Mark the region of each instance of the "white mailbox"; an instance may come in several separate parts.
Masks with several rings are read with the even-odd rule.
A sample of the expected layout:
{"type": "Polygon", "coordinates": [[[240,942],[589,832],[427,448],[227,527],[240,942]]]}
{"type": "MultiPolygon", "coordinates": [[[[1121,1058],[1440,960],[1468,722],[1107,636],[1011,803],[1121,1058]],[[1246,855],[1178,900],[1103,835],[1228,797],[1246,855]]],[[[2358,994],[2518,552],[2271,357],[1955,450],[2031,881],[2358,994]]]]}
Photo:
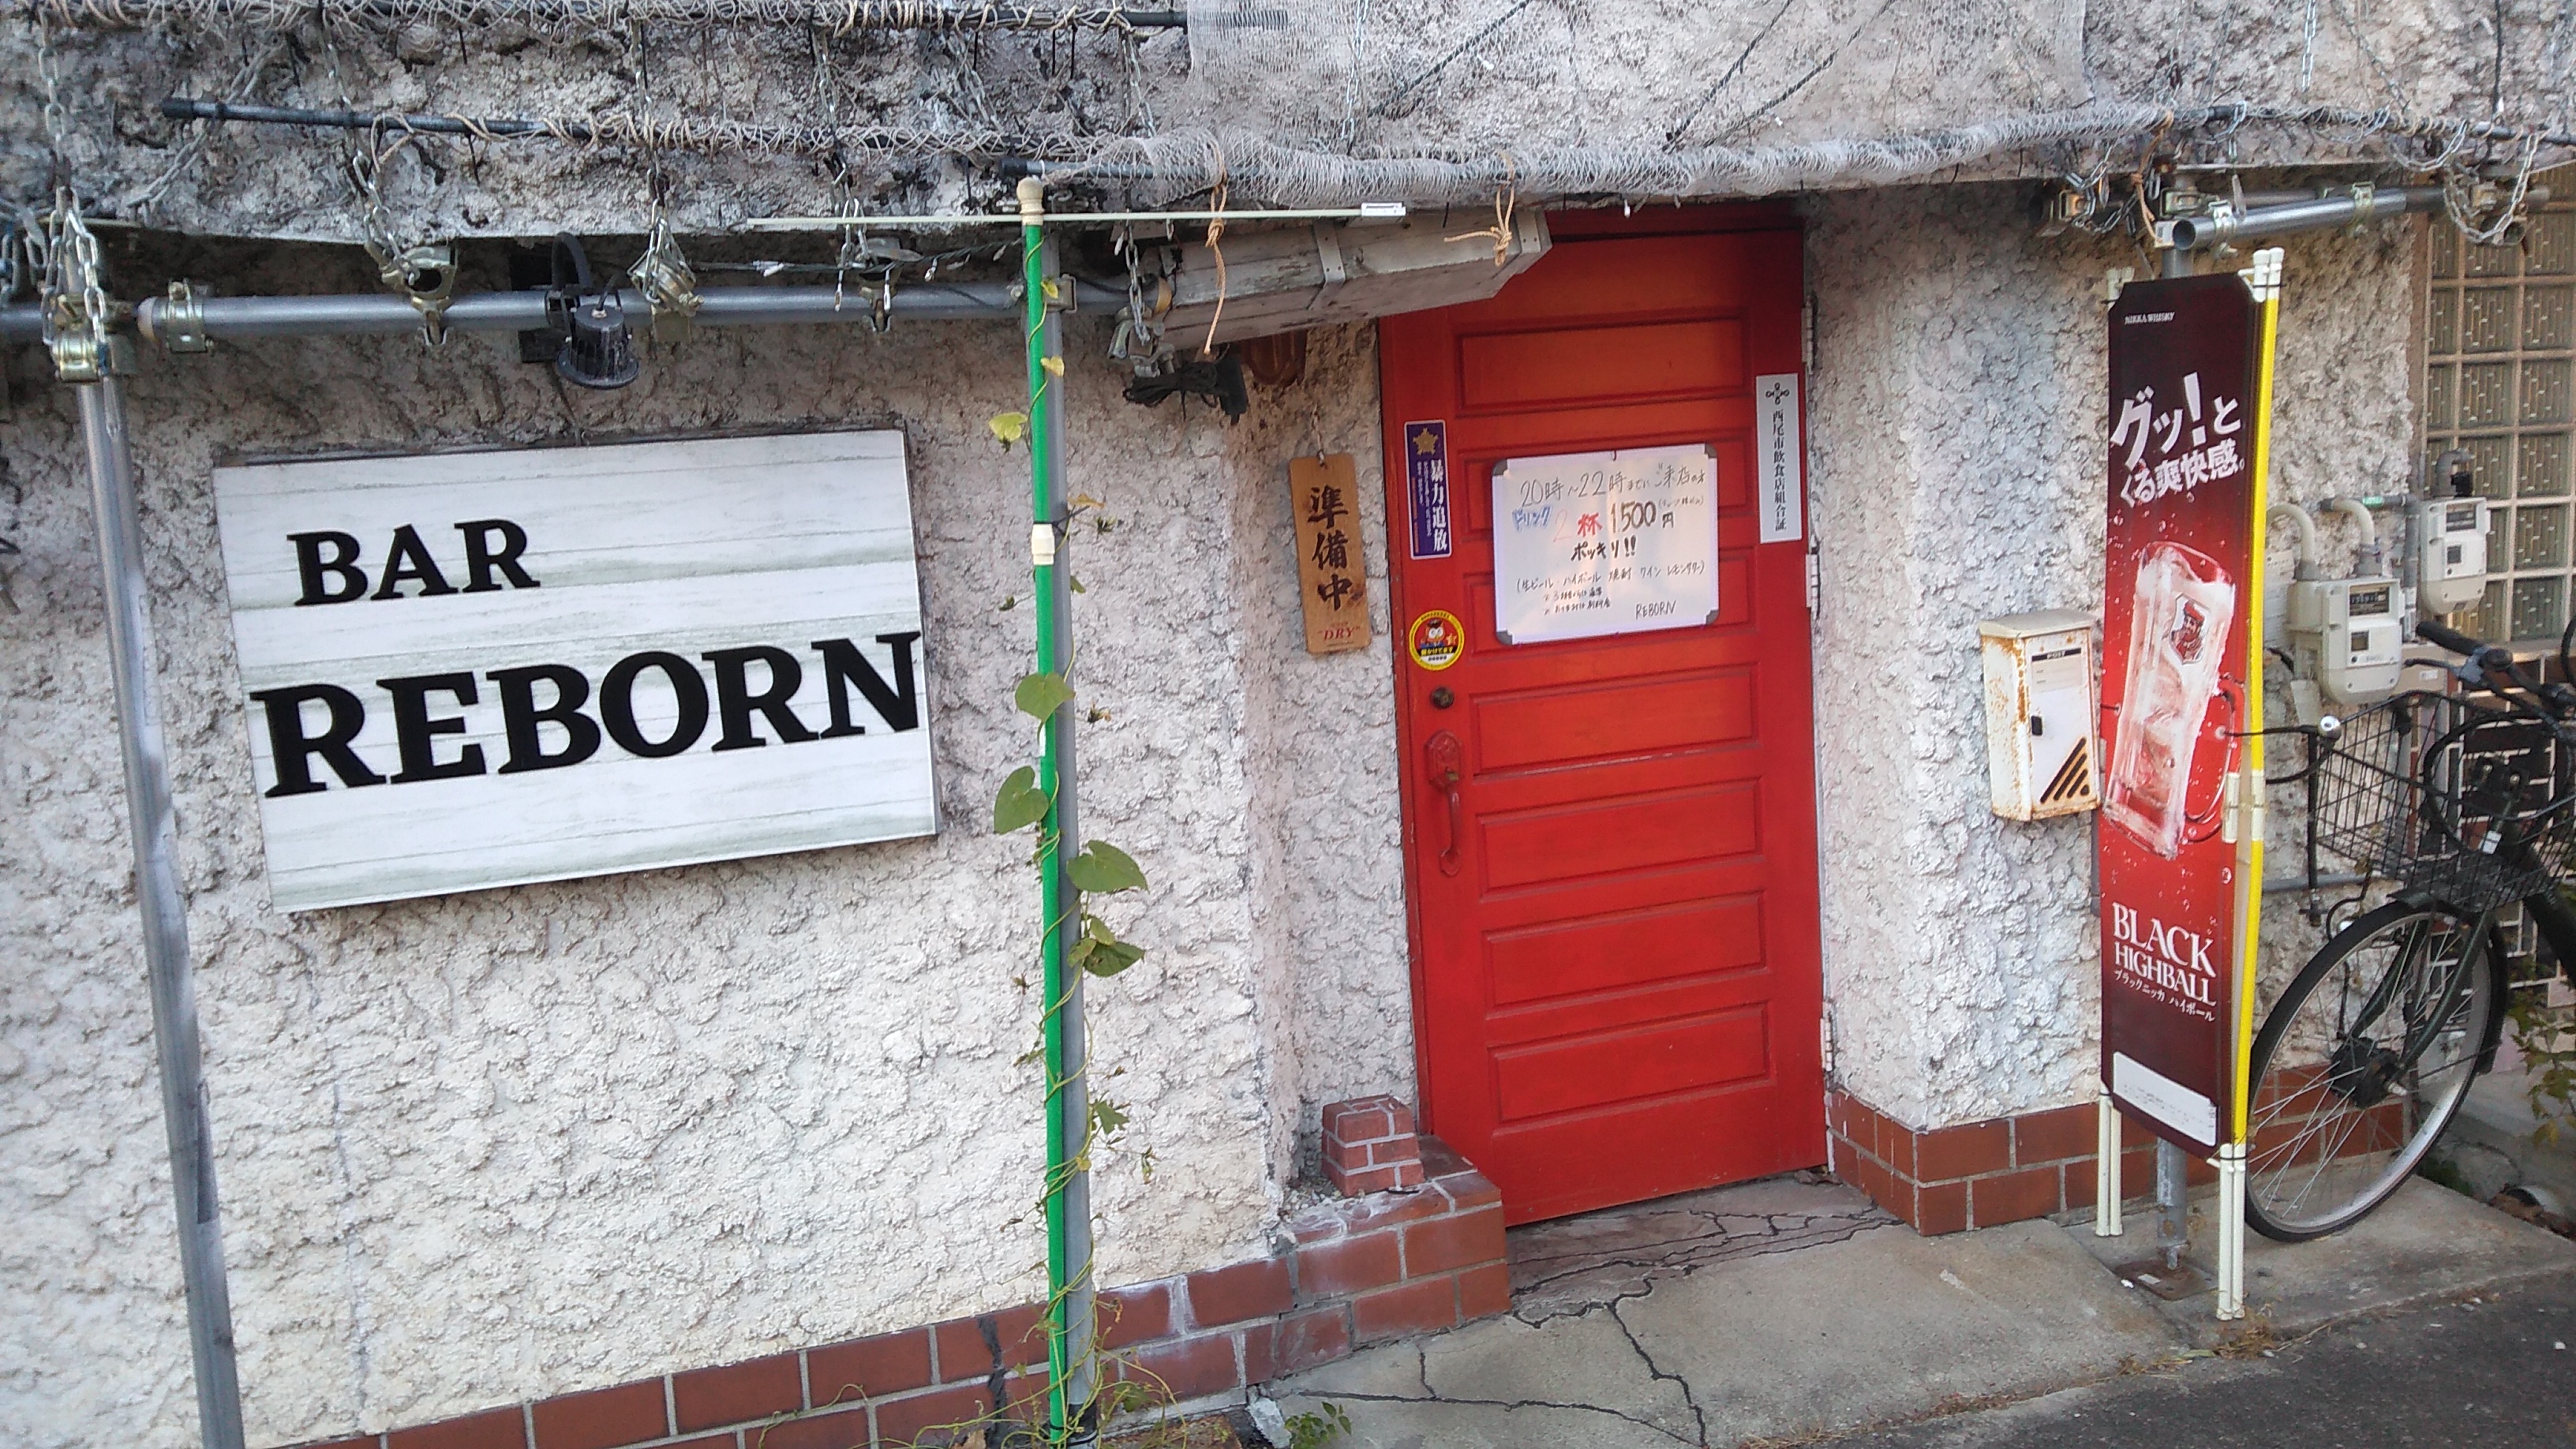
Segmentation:
{"type": "Polygon", "coordinates": [[[2048,610],[1986,619],[1979,624],[1987,714],[1991,804],[1996,815],[2025,822],[2096,809],[2100,800],[2093,738],[2097,717],[2094,664],[2094,624],[2090,615],[2066,610],[2048,610]]]}

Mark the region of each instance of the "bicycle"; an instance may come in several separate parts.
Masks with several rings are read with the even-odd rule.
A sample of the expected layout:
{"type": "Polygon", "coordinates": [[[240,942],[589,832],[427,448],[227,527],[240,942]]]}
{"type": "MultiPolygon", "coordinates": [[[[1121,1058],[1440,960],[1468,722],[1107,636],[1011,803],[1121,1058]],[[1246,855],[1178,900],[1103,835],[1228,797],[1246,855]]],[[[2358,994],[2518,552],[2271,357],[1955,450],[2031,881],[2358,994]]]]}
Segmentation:
{"type": "MultiPolygon", "coordinates": [[[[2340,929],[2310,958],[2268,1012],[2252,1046],[2246,1221],[2278,1241],[2306,1241],[2350,1226],[2393,1195],[2451,1123],[2477,1074],[2491,1068],[2501,1035],[2510,969],[2497,918],[2519,901],[2560,963],[2576,962],[2576,919],[2555,885],[2576,834],[2576,691],[2565,684],[2534,685],[2506,651],[2427,621],[2418,637],[2463,658],[2449,669],[2468,693],[2407,691],[2306,732],[2326,747],[2296,779],[2311,779],[2311,848],[2345,859],[2366,881],[2392,880],[2396,893],[2340,929]]],[[[2560,639],[2561,679],[2576,678],[2568,658],[2576,623],[2560,639]]]]}

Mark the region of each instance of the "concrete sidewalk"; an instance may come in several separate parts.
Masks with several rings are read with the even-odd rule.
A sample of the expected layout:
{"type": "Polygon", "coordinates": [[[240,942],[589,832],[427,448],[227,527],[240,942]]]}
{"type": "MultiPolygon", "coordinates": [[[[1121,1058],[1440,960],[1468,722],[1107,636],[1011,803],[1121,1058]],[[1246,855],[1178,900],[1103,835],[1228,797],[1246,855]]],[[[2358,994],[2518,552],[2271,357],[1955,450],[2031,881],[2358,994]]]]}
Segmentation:
{"type": "MultiPolygon", "coordinates": [[[[1515,1314],[1430,1338],[1378,1347],[1280,1386],[1290,1413],[1329,1399],[1351,1415],[1354,1444],[1369,1449],[1646,1449],[1808,1439],[2037,1395],[2173,1362],[2216,1335],[2208,1296],[2168,1305],[2123,1282],[2103,1265],[2142,1255],[2131,1246],[2044,1220],[1935,1239],[1920,1238],[1841,1185],[1775,1179],[1514,1231],[1515,1314]]],[[[2439,1297],[2576,1272],[2576,1246],[2420,1181],[2354,1231],[2314,1244],[2249,1250],[2249,1301],[2282,1331],[2439,1297]]]]}

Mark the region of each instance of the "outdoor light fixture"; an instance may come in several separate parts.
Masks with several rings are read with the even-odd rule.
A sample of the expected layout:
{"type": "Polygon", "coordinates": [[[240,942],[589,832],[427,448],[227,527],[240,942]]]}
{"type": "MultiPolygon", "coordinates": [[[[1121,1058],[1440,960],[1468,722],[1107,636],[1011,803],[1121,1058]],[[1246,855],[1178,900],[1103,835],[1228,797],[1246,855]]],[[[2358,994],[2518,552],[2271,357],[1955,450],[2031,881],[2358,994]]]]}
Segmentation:
{"type": "Polygon", "coordinates": [[[596,391],[623,388],[635,380],[641,370],[630,328],[614,288],[596,288],[584,248],[575,236],[560,233],[554,239],[548,305],[550,320],[565,333],[553,359],[557,374],[567,381],[596,391]]]}

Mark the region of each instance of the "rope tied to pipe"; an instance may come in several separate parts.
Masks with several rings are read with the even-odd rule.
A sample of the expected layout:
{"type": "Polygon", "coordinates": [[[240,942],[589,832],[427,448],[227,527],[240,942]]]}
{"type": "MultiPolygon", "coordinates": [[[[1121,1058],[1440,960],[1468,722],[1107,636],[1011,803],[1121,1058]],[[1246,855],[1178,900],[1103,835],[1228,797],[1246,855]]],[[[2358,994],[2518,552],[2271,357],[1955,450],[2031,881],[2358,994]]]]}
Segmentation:
{"type": "Polygon", "coordinates": [[[1504,166],[1504,180],[1494,196],[1495,223],[1492,227],[1444,237],[1444,241],[1455,242],[1490,236],[1494,247],[1494,264],[1498,270],[1508,263],[1512,238],[1512,220],[1517,198],[1514,166],[1510,152],[1499,152],[1504,166]]]}

